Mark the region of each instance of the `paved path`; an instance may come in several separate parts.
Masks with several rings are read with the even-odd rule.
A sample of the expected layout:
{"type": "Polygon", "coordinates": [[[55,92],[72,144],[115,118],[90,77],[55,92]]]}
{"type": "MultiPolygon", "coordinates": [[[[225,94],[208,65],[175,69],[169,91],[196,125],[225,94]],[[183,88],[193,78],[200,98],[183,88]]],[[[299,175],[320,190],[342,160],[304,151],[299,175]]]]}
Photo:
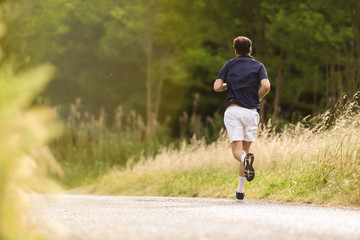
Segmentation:
{"type": "Polygon", "coordinates": [[[348,239],[355,240],[360,239],[360,210],[340,209],[305,205],[281,204],[249,200],[242,201],[222,199],[181,198],[151,197],[129,197],[82,195],[63,195],[53,196],[39,196],[31,197],[32,215],[35,222],[49,239],[94,240],[128,239],[132,240],[141,239],[151,240],[158,239],[174,240],[179,239],[218,239],[222,240],[235,239],[304,239],[308,240],[315,239],[348,239]]]}

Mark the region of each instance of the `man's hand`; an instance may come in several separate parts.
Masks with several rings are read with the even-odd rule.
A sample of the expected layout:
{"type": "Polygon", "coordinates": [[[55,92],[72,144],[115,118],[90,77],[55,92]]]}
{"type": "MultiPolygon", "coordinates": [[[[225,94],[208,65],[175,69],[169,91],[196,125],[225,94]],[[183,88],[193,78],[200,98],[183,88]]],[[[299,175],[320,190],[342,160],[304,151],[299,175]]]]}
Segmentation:
{"type": "Polygon", "coordinates": [[[227,84],[225,83],[224,82],[222,79],[216,79],[216,82],[215,80],[213,88],[215,92],[222,92],[226,90],[227,90],[227,84]]]}
{"type": "Polygon", "coordinates": [[[259,101],[261,102],[263,98],[270,90],[270,83],[268,79],[263,79],[260,81],[261,85],[261,86],[259,90],[259,101]]]}

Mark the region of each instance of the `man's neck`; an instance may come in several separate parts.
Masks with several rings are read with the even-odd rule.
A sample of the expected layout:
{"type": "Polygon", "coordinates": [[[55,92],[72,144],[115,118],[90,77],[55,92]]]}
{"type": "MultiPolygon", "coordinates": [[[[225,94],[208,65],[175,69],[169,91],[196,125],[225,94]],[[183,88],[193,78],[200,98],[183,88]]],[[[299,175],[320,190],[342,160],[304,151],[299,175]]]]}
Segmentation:
{"type": "Polygon", "coordinates": [[[236,57],[243,56],[252,56],[250,54],[246,54],[242,55],[236,54],[236,57]]]}

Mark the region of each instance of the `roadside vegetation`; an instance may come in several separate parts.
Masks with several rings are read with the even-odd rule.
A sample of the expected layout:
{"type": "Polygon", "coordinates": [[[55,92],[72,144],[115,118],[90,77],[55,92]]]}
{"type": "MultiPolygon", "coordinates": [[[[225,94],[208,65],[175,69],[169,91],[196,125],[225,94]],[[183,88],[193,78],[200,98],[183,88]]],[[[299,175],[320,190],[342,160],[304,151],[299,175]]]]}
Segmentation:
{"type": "MultiPolygon", "coordinates": [[[[34,104],[35,99],[44,89],[54,72],[54,68],[48,64],[44,64],[25,71],[16,72],[16,62],[4,58],[4,49],[5,43],[4,38],[7,34],[7,25],[1,14],[0,21],[0,240],[31,239],[43,239],[42,235],[37,230],[32,223],[29,216],[27,200],[31,193],[57,190],[61,188],[48,173],[62,175],[62,170],[46,145],[61,133],[61,126],[57,118],[56,112],[49,107],[34,104]]],[[[0,13],[4,14],[7,5],[0,1],[0,13]]]]}
{"type": "Polygon", "coordinates": [[[55,160],[46,144],[52,139],[60,134],[61,128],[54,111],[47,107],[33,106],[32,103],[35,97],[44,87],[53,72],[53,68],[45,65],[34,69],[23,74],[13,75],[11,72],[11,65],[0,69],[0,129],[1,129],[0,140],[0,239],[42,239],[41,235],[36,230],[29,219],[27,196],[34,192],[41,192],[60,189],[59,185],[49,176],[49,171],[53,174],[61,174],[62,170],[55,160]]]}
{"type": "MultiPolygon", "coordinates": [[[[247,199],[259,199],[294,202],[348,206],[360,206],[360,192],[358,188],[360,181],[360,114],[357,94],[348,103],[345,98],[340,100],[334,108],[321,116],[310,119],[304,119],[296,124],[288,124],[278,131],[269,123],[261,126],[258,139],[252,147],[252,151],[256,157],[256,177],[254,181],[246,183],[246,191],[247,199]]],[[[99,182],[86,190],[100,194],[132,195],[171,196],[234,198],[234,192],[238,183],[237,178],[237,164],[232,156],[226,135],[223,131],[218,140],[210,144],[206,144],[205,140],[193,138],[190,143],[182,142],[179,147],[169,146],[162,148],[155,157],[143,157],[137,162],[129,161],[125,167],[114,168],[107,174],[97,181],[99,182]]]]}
{"type": "Polygon", "coordinates": [[[143,118],[134,111],[125,114],[121,106],[116,109],[113,119],[109,119],[109,115],[102,109],[98,115],[93,114],[88,111],[84,110],[80,98],[70,106],[70,110],[65,114],[61,108],[56,109],[60,115],[66,115],[66,120],[63,121],[64,125],[64,130],[63,135],[58,138],[49,145],[65,172],[65,178],[57,178],[67,189],[71,188],[88,185],[96,182],[98,177],[103,176],[115,166],[122,168],[128,164],[130,158],[132,162],[136,162],[143,158],[150,158],[156,156],[164,147],[179,148],[181,144],[190,143],[189,137],[193,136],[196,139],[204,138],[209,143],[217,140],[223,124],[221,115],[217,113],[212,117],[207,117],[204,123],[197,111],[199,96],[195,95],[193,101],[193,108],[190,114],[184,112],[179,118],[179,138],[172,138],[169,125],[164,125],[156,124],[156,131],[152,132],[151,136],[146,137],[146,128],[143,118]]]}

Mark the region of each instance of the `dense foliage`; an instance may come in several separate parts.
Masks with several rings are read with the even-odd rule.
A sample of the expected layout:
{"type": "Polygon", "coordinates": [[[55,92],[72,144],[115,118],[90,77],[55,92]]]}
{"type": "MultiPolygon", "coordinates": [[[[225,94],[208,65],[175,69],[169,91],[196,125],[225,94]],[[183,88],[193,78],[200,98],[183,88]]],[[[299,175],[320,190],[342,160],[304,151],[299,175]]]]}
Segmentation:
{"type": "Polygon", "coordinates": [[[223,1],[187,0],[178,1],[164,0],[105,0],[101,1],[63,0],[12,0],[4,15],[8,25],[8,32],[5,38],[5,58],[17,65],[19,69],[30,67],[43,62],[50,62],[57,67],[57,74],[40,101],[66,108],[78,98],[82,98],[83,108],[95,113],[103,107],[111,117],[120,104],[125,112],[134,110],[145,118],[147,132],[152,131],[157,123],[170,123],[175,130],[173,134],[178,134],[179,117],[193,109],[194,95],[200,96],[197,109],[202,119],[222,111],[225,95],[212,93],[212,84],[224,62],[233,57],[232,39],[241,34],[253,39],[253,56],[266,65],[273,88],[263,107],[263,118],[297,120],[299,116],[318,113],[333,105],[342,94],[352,95],[360,85],[360,2],[356,0],[342,2],[330,0],[303,1],[263,0],[256,1],[234,0],[223,1]]]}

